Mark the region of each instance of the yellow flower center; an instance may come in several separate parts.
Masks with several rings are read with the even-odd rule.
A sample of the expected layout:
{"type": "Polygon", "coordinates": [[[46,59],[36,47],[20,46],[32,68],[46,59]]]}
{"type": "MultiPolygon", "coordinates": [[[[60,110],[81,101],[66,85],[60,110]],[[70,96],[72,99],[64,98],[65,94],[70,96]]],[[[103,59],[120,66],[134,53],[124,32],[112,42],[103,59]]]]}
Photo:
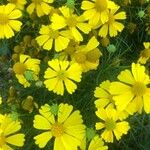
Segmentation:
{"type": "Polygon", "coordinates": [[[109,17],[107,18],[109,18],[107,23],[110,24],[114,23],[115,19],[113,15],[111,14],[109,14],[109,17]]]}
{"type": "Polygon", "coordinates": [[[84,63],[86,60],[87,59],[85,54],[81,52],[77,53],[76,53],[74,57],[75,57],[75,60],[79,63],[84,63]]]}
{"type": "Polygon", "coordinates": [[[77,25],[77,21],[75,16],[71,16],[73,17],[69,17],[66,21],[66,24],[70,27],[75,27],[77,25]]]}
{"type": "Polygon", "coordinates": [[[95,4],[96,6],[97,11],[101,12],[107,9],[107,0],[96,0],[95,4]]]}
{"type": "Polygon", "coordinates": [[[10,3],[13,3],[15,4],[19,1],[17,0],[10,0],[10,3]]]}
{"type": "Polygon", "coordinates": [[[105,126],[107,130],[114,130],[116,126],[116,122],[114,120],[110,119],[109,119],[105,121],[105,126]]]}
{"type": "Polygon", "coordinates": [[[91,62],[95,62],[100,58],[101,54],[99,50],[99,49],[96,48],[96,49],[90,51],[86,54],[87,60],[89,60],[91,62]]]}
{"type": "Polygon", "coordinates": [[[62,124],[58,123],[56,123],[52,125],[52,129],[51,130],[52,134],[54,137],[58,137],[62,136],[64,132],[64,128],[62,124]]]}
{"type": "Polygon", "coordinates": [[[0,24],[3,25],[8,23],[9,19],[7,15],[2,13],[0,13],[0,24]]]}
{"type": "Polygon", "coordinates": [[[143,96],[145,93],[147,88],[146,85],[140,82],[136,82],[133,86],[132,89],[132,93],[137,96],[143,96]]]}
{"type": "Polygon", "coordinates": [[[49,33],[50,37],[53,39],[55,39],[59,37],[59,31],[50,30],[49,33]]]}
{"type": "Polygon", "coordinates": [[[57,77],[62,80],[64,80],[66,77],[66,71],[62,70],[61,70],[57,73],[57,77]]]}
{"type": "Polygon", "coordinates": [[[42,1],[43,0],[31,0],[36,4],[40,4],[42,1]]]}
{"type": "Polygon", "coordinates": [[[13,67],[13,71],[17,74],[24,74],[25,70],[26,72],[26,68],[25,64],[18,62],[16,63],[15,63],[13,67]]]}
{"type": "Polygon", "coordinates": [[[5,137],[2,132],[0,135],[0,146],[1,148],[4,144],[5,146],[5,137]]]}
{"type": "Polygon", "coordinates": [[[150,57],[150,49],[145,49],[141,52],[141,56],[148,58],[150,57]]]}

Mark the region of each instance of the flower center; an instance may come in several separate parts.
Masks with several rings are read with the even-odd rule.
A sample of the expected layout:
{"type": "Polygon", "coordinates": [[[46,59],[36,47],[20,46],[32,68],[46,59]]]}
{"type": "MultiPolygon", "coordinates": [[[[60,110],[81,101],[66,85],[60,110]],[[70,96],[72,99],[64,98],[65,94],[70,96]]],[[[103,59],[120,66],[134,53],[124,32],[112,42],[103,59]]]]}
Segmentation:
{"type": "Polygon", "coordinates": [[[75,60],[79,63],[84,63],[86,60],[87,59],[85,54],[81,52],[77,53],[76,53],[74,57],[75,57],[75,60]]]}
{"type": "Polygon", "coordinates": [[[96,48],[96,49],[90,51],[86,54],[87,60],[92,61],[90,62],[95,62],[100,58],[101,54],[99,50],[99,49],[96,48]]]}
{"type": "Polygon", "coordinates": [[[36,4],[40,4],[42,1],[43,0],[31,0],[36,4]]]}
{"type": "Polygon", "coordinates": [[[0,24],[3,25],[8,23],[9,19],[7,15],[2,13],[0,13],[0,24]]]}
{"type": "Polygon", "coordinates": [[[10,0],[10,3],[12,3],[16,4],[17,2],[17,0],[10,0]]]}
{"type": "Polygon", "coordinates": [[[101,12],[107,9],[107,0],[96,0],[95,4],[96,6],[97,11],[101,12]]]}
{"type": "Polygon", "coordinates": [[[15,74],[24,74],[25,70],[26,72],[26,68],[25,64],[18,62],[16,63],[15,63],[13,67],[13,72],[14,70],[15,74]]]}
{"type": "Polygon", "coordinates": [[[109,14],[108,24],[110,24],[114,23],[115,19],[113,15],[111,14],[109,14]]]}
{"type": "Polygon", "coordinates": [[[116,122],[114,120],[110,119],[109,119],[105,121],[105,126],[107,130],[114,130],[116,126],[116,122]]]}
{"type": "Polygon", "coordinates": [[[150,49],[145,49],[141,52],[141,56],[145,57],[147,57],[145,58],[150,57],[150,49]]]}
{"type": "Polygon", "coordinates": [[[133,94],[135,94],[137,96],[143,96],[145,93],[147,88],[146,85],[140,82],[137,82],[133,85],[132,90],[133,94]]]}
{"type": "Polygon", "coordinates": [[[75,27],[77,25],[77,21],[75,16],[71,16],[73,17],[69,17],[66,21],[66,24],[70,27],[75,27]]]}
{"type": "Polygon", "coordinates": [[[64,134],[64,129],[63,125],[59,123],[54,123],[56,124],[53,124],[51,131],[53,136],[58,137],[62,136],[63,132],[64,134]]]}
{"type": "Polygon", "coordinates": [[[53,39],[55,39],[59,37],[59,31],[50,30],[49,33],[50,37],[53,39]]]}
{"type": "Polygon", "coordinates": [[[66,71],[62,70],[61,70],[57,73],[57,77],[62,80],[64,80],[66,77],[66,71]]]}
{"type": "Polygon", "coordinates": [[[2,132],[0,135],[0,146],[1,148],[4,144],[5,146],[5,137],[2,132]]]}

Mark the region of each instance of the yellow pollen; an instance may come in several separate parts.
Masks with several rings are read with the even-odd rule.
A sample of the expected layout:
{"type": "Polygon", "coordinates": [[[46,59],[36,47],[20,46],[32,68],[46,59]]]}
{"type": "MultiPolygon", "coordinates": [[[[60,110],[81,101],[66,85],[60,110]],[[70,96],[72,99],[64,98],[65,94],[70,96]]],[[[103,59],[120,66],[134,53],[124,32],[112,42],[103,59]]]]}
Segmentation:
{"type": "Polygon", "coordinates": [[[114,23],[115,19],[113,15],[111,14],[110,13],[108,19],[109,17],[108,22],[108,24],[110,24],[114,23]]]}
{"type": "Polygon", "coordinates": [[[62,70],[61,70],[57,73],[57,77],[62,80],[64,80],[66,77],[66,71],[62,70]]]}
{"type": "Polygon", "coordinates": [[[146,85],[140,82],[136,82],[133,86],[132,89],[132,93],[137,96],[143,96],[145,93],[147,88],[146,85]]]}
{"type": "Polygon", "coordinates": [[[36,4],[40,4],[42,1],[43,0],[31,0],[36,4]]]}
{"type": "Polygon", "coordinates": [[[95,62],[100,58],[101,54],[101,51],[100,53],[99,49],[96,48],[96,49],[89,51],[86,55],[87,60],[89,60],[91,62],[95,62]]]}
{"type": "Polygon", "coordinates": [[[8,23],[9,19],[7,15],[2,13],[0,13],[0,24],[3,25],[8,23]]]}
{"type": "Polygon", "coordinates": [[[74,57],[75,57],[75,60],[79,63],[84,63],[86,60],[87,59],[85,54],[81,52],[77,52],[79,53],[76,53],[74,57]]]}
{"type": "Polygon", "coordinates": [[[55,39],[59,37],[59,32],[57,31],[51,30],[50,29],[49,34],[52,39],[55,39]]]}
{"type": "Polygon", "coordinates": [[[5,137],[2,132],[0,135],[0,146],[1,148],[4,144],[5,146],[5,137]]]}
{"type": "Polygon", "coordinates": [[[74,17],[70,17],[66,20],[66,24],[70,27],[74,27],[78,24],[77,23],[76,17],[72,16],[74,17]]]}
{"type": "Polygon", "coordinates": [[[96,6],[97,11],[101,12],[106,10],[107,8],[107,0],[96,0],[95,4],[96,6]]]}
{"type": "Polygon", "coordinates": [[[59,137],[63,135],[64,131],[64,129],[63,125],[59,123],[54,123],[56,124],[53,124],[51,131],[53,136],[55,137],[59,137]]]}
{"type": "Polygon", "coordinates": [[[13,71],[17,74],[24,74],[25,70],[26,72],[26,68],[25,64],[18,62],[16,63],[15,63],[13,67],[13,71]]]}
{"type": "Polygon", "coordinates": [[[144,49],[141,53],[142,58],[143,57],[147,57],[145,58],[150,57],[150,49],[144,49]]]}
{"type": "Polygon", "coordinates": [[[16,4],[18,0],[10,0],[10,3],[12,3],[16,4]]]}
{"type": "Polygon", "coordinates": [[[110,119],[109,119],[105,121],[105,126],[107,130],[114,130],[116,126],[116,122],[114,120],[110,119]]]}

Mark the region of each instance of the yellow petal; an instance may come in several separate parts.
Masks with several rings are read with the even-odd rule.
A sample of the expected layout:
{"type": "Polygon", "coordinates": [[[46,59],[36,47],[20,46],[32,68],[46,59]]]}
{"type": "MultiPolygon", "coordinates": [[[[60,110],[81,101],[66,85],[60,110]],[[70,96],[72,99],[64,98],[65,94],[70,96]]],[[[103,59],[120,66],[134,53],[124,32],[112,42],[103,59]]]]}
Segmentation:
{"type": "Polygon", "coordinates": [[[27,12],[30,14],[32,14],[35,8],[35,4],[33,3],[31,3],[27,8],[27,12]]]}
{"type": "Polygon", "coordinates": [[[49,37],[49,35],[40,35],[42,36],[38,36],[36,39],[37,43],[41,46],[46,42],[48,41],[49,37]]]}
{"type": "Polygon", "coordinates": [[[55,40],[55,49],[57,52],[61,51],[66,48],[67,48],[68,44],[70,40],[69,39],[62,36],[60,36],[56,39],[55,40]]]}
{"type": "Polygon", "coordinates": [[[10,37],[14,36],[14,33],[10,26],[7,24],[4,26],[4,34],[7,39],[12,38],[10,37]]]}
{"type": "Polygon", "coordinates": [[[51,7],[47,4],[43,2],[41,2],[41,7],[44,13],[47,15],[50,13],[51,7]]]}
{"type": "Polygon", "coordinates": [[[118,76],[117,78],[121,81],[125,83],[127,83],[133,85],[135,82],[135,78],[134,80],[132,73],[131,75],[131,71],[127,70],[123,70],[125,71],[121,71],[121,72],[118,76]]]}
{"type": "Polygon", "coordinates": [[[62,80],[58,80],[58,81],[53,91],[55,93],[59,95],[63,95],[64,93],[64,85],[62,80]]]}
{"type": "Polygon", "coordinates": [[[43,48],[46,50],[51,50],[52,49],[53,39],[50,39],[48,40],[44,43],[43,48]]]}
{"type": "Polygon", "coordinates": [[[10,19],[9,24],[11,27],[12,28],[16,31],[20,31],[22,23],[19,21],[15,20],[11,20],[10,19]]]}
{"type": "Polygon", "coordinates": [[[75,63],[71,65],[66,72],[68,78],[73,80],[77,82],[80,82],[81,80],[81,76],[82,72],[81,71],[81,67],[76,63],[75,63]]]}
{"type": "Polygon", "coordinates": [[[91,26],[89,24],[85,23],[78,23],[77,26],[81,31],[87,34],[91,31],[91,26]]]}
{"type": "Polygon", "coordinates": [[[109,25],[105,24],[100,28],[98,35],[99,33],[99,36],[104,37],[106,37],[108,33],[108,26],[109,25]]]}
{"type": "Polygon", "coordinates": [[[57,14],[53,14],[53,16],[51,18],[52,24],[52,28],[55,29],[55,30],[64,28],[66,25],[65,19],[61,16],[57,14]]]}
{"type": "Polygon", "coordinates": [[[118,20],[125,19],[126,19],[126,13],[125,12],[121,12],[119,13],[118,13],[115,15],[114,16],[115,19],[120,19],[118,20]]]}
{"type": "Polygon", "coordinates": [[[44,130],[50,130],[51,129],[51,125],[49,121],[44,117],[40,115],[35,115],[34,119],[33,123],[34,122],[33,126],[35,127],[33,128],[44,130]]]}
{"type": "Polygon", "coordinates": [[[71,30],[72,34],[76,41],[83,41],[83,38],[80,32],[74,27],[72,27],[71,30]]]}
{"type": "Polygon", "coordinates": [[[44,148],[48,142],[52,137],[52,135],[50,131],[48,131],[43,133],[42,133],[34,137],[35,141],[35,142],[40,148],[44,148]]]}
{"type": "Polygon", "coordinates": [[[91,50],[95,49],[99,44],[99,43],[95,37],[94,35],[89,41],[86,47],[86,49],[91,50]]]}
{"type": "Polygon", "coordinates": [[[73,106],[71,105],[61,103],[59,106],[58,117],[58,122],[61,123],[65,122],[67,118],[68,118],[71,113],[73,109],[73,106]]]}
{"type": "Polygon", "coordinates": [[[25,135],[23,134],[14,134],[16,135],[12,135],[6,138],[6,142],[13,145],[18,146],[20,147],[24,145],[25,138],[24,140],[25,135]]]}
{"type": "Polygon", "coordinates": [[[48,68],[45,72],[44,78],[48,79],[53,78],[57,76],[57,73],[55,71],[50,68],[48,68]]]}
{"type": "Polygon", "coordinates": [[[8,124],[5,128],[4,133],[5,136],[12,134],[20,130],[21,127],[20,122],[16,121],[12,121],[12,122],[8,124]]]}
{"type": "Polygon", "coordinates": [[[5,6],[4,11],[6,14],[10,14],[15,8],[17,6],[13,5],[15,4],[9,3],[5,6]]]}
{"type": "Polygon", "coordinates": [[[9,14],[9,19],[16,19],[21,17],[22,15],[21,11],[16,9],[9,14]]]}
{"type": "Polygon", "coordinates": [[[67,89],[68,93],[72,94],[77,88],[77,85],[72,81],[68,79],[65,79],[64,81],[66,89],[67,89]]]}
{"type": "Polygon", "coordinates": [[[91,9],[95,7],[95,4],[89,1],[83,1],[81,7],[81,9],[86,10],[91,9]]]}

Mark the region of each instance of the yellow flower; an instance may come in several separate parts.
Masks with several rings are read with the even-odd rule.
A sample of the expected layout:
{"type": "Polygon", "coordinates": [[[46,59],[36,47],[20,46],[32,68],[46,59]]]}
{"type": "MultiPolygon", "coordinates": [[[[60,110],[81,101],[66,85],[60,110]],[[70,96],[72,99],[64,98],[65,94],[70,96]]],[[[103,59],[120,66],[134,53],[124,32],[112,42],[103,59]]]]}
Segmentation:
{"type": "Polygon", "coordinates": [[[40,70],[39,63],[40,65],[40,60],[31,58],[31,57],[27,55],[22,55],[21,53],[20,57],[20,61],[15,63],[13,66],[13,70],[17,79],[18,79],[19,83],[23,85],[25,88],[30,86],[30,82],[28,81],[33,81],[38,79],[38,75],[40,70]]]}
{"type": "Polygon", "coordinates": [[[140,113],[142,112],[143,106],[146,113],[150,113],[150,88],[148,88],[148,85],[150,82],[149,76],[145,73],[145,67],[138,64],[132,63],[132,69],[131,71],[126,69],[127,70],[122,71],[118,76],[119,82],[112,82],[110,88],[110,93],[114,95],[113,98],[115,101],[115,105],[116,105],[118,110],[123,111],[121,110],[126,110],[128,113],[133,114],[133,113],[138,111],[140,113]]]}
{"type": "Polygon", "coordinates": [[[124,26],[123,24],[115,20],[122,20],[126,19],[126,13],[122,11],[123,12],[115,13],[118,11],[119,7],[119,5],[117,8],[109,10],[108,15],[108,21],[103,24],[101,22],[101,27],[99,31],[99,36],[104,37],[105,37],[109,34],[110,37],[114,37],[119,33],[117,32],[121,32],[123,30],[124,26]]]}
{"type": "Polygon", "coordinates": [[[37,16],[40,17],[44,15],[48,15],[50,12],[52,7],[48,4],[51,3],[53,3],[54,0],[32,0],[32,3],[27,7],[27,11],[30,15],[31,14],[35,11],[36,11],[37,16]]]}
{"type": "Polygon", "coordinates": [[[59,54],[59,59],[64,60],[70,60],[71,58],[79,48],[80,42],[76,42],[75,40],[70,40],[69,44],[68,44],[67,48],[66,48],[60,53],[59,54]]]}
{"type": "Polygon", "coordinates": [[[76,150],[78,145],[80,145],[83,138],[85,134],[85,127],[83,124],[82,116],[81,116],[79,110],[73,111],[73,106],[71,105],[61,103],[56,109],[56,113],[52,113],[55,111],[51,108],[53,107],[46,104],[40,108],[42,109],[39,110],[40,114],[41,115],[35,115],[34,120],[34,125],[33,123],[34,128],[41,130],[45,131],[44,132],[34,137],[35,141],[36,144],[39,145],[40,148],[44,148],[49,141],[54,137],[54,150],[76,150]],[[54,114],[57,116],[56,118],[54,115],[54,114]]]}
{"type": "Polygon", "coordinates": [[[103,141],[100,137],[96,135],[91,141],[89,145],[88,150],[108,150],[108,146],[105,146],[103,141]]]}
{"type": "Polygon", "coordinates": [[[74,14],[72,10],[67,7],[64,6],[58,9],[61,11],[62,15],[56,14],[55,12],[51,18],[52,24],[52,28],[56,30],[59,29],[67,28],[65,29],[68,30],[69,30],[70,34],[73,36],[76,41],[83,41],[83,37],[81,33],[79,31],[80,29],[83,33],[88,34],[90,32],[91,28],[91,26],[87,23],[85,23],[85,20],[83,16],[78,16],[75,14],[74,14]]]}
{"type": "Polygon", "coordinates": [[[55,44],[55,49],[57,52],[61,51],[67,47],[70,40],[66,37],[64,31],[61,31],[52,29],[50,25],[42,25],[42,26],[39,32],[41,35],[36,38],[37,43],[41,46],[44,46],[42,47],[46,50],[51,50],[53,45],[53,41],[55,44]]]}
{"type": "Polygon", "coordinates": [[[101,139],[98,135],[94,135],[89,144],[86,140],[86,138],[85,136],[81,143],[80,148],[82,150],[108,150],[108,146],[105,146],[103,141],[102,138],[101,139]]]}
{"type": "Polygon", "coordinates": [[[4,39],[4,38],[8,39],[14,36],[14,31],[20,31],[20,30],[22,23],[19,21],[15,19],[17,19],[21,17],[22,15],[21,11],[15,8],[16,6],[14,4],[10,4],[10,3],[6,5],[0,5],[0,39],[4,39]]]}
{"type": "Polygon", "coordinates": [[[17,8],[23,10],[24,9],[24,5],[28,2],[25,0],[8,0],[10,3],[15,4],[17,8]]]}
{"type": "Polygon", "coordinates": [[[94,95],[97,99],[98,98],[95,102],[95,104],[97,108],[101,108],[114,107],[115,105],[113,98],[113,95],[110,94],[110,86],[111,82],[108,80],[107,80],[103,82],[98,86],[100,87],[96,87],[95,92],[94,90],[94,95]]]}
{"type": "Polygon", "coordinates": [[[102,55],[100,51],[97,47],[98,47],[99,43],[95,37],[93,36],[89,41],[87,44],[88,45],[83,45],[79,47],[77,51],[72,55],[72,61],[77,63],[82,67],[82,71],[85,72],[89,71],[90,70],[96,69],[99,64],[99,59],[101,55],[102,55]]]}
{"type": "Polygon", "coordinates": [[[10,147],[11,145],[21,147],[24,145],[25,138],[24,140],[25,135],[21,133],[15,133],[18,132],[21,128],[21,126],[19,121],[17,120],[14,121],[10,116],[11,115],[4,115],[0,114],[0,149],[5,150],[12,150],[14,149],[10,147]]]}
{"type": "Polygon", "coordinates": [[[140,57],[138,60],[139,63],[144,64],[149,60],[150,56],[150,42],[144,42],[143,44],[145,48],[142,52],[141,50],[140,57]]]}
{"type": "Polygon", "coordinates": [[[86,11],[82,14],[86,17],[85,18],[89,20],[89,24],[93,26],[95,26],[100,22],[104,23],[103,24],[108,21],[108,9],[111,9],[109,8],[113,9],[117,7],[117,5],[113,2],[109,0],[84,0],[82,3],[81,8],[86,11]]]}
{"type": "MultiPolygon", "coordinates": [[[[95,92],[94,90],[94,95],[97,99],[98,98],[95,102],[96,108],[98,109],[105,108],[103,109],[108,108],[116,108],[114,98],[113,100],[113,96],[110,92],[110,88],[111,82],[108,80],[107,80],[103,82],[98,86],[100,87],[96,87],[95,92]]],[[[118,116],[120,120],[122,120],[128,117],[128,113],[124,110],[125,111],[118,111],[119,116],[118,114],[118,116]]]]}
{"type": "Polygon", "coordinates": [[[120,140],[122,135],[127,133],[130,128],[129,124],[127,123],[129,122],[124,121],[120,121],[118,117],[118,113],[115,109],[111,108],[107,108],[105,109],[98,109],[98,111],[96,111],[96,115],[103,121],[101,121],[97,123],[96,124],[96,130],[100,130],[103,129],[103,131],[101,135],[101,136],[106,142],[110,142],[113,143],[114,139],[114,135],[118,141],[119,140],[120,140]]]}
{"type": "Polygon", "coordinates": [[[81,70],[80,66],[76,63],[70,64],[69,61],[59,61],[58,59],[54,59],[54,60],[48,62],[49,67],[48,68],[45,72],[44,78],[47,79],[44,82],[44,83],[48,89],[49,91],[53,91],[55,93],[59,95],[63,95],[64,93],[64,86],[70,95],[71,94],[76,90],[77,86],[73,81],[80,82],[81,80],[81,70]]]}

